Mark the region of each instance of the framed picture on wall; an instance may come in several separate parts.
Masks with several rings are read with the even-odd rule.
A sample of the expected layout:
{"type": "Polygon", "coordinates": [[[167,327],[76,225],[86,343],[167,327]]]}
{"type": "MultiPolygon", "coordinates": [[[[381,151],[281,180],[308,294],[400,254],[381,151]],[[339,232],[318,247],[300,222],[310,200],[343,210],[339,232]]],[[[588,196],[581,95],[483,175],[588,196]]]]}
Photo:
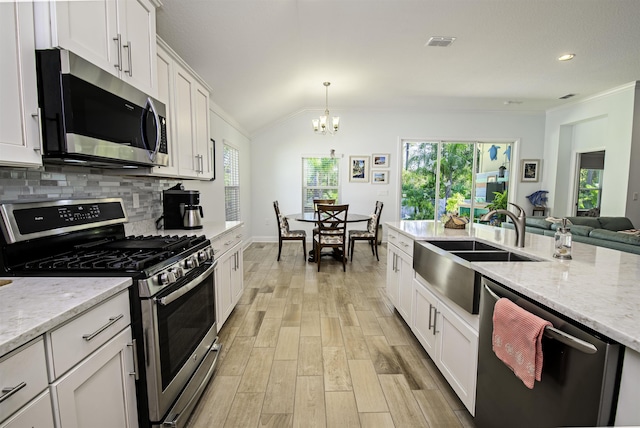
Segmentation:
{"type": "Polygon", "coordinates": [[[369,168],[370,156],[350,156],[349,168],[349,172],[350,182],[361,182],[365,183],[369,182],[369,168]]]}
{"type": "Polygon", "coordinates": [[[540,174],[540,159],[523,159],[522,162],[522,169],[521,182],[538,182],[540,174]]]}
{"type": "Polygon", "coordinates": [[[389,171],[387,170],[381,170],[379,171],[375,170],[373,171],[372,172],[372,184],[388,184],[388,177],[389,171]]]}
{"type": "Polygon", "coordinates": [[[389,159],[390,155],[388,154],[374,154],[376,153],[372,154],[372,168],[388,168],[389,166],[389,159]]]}

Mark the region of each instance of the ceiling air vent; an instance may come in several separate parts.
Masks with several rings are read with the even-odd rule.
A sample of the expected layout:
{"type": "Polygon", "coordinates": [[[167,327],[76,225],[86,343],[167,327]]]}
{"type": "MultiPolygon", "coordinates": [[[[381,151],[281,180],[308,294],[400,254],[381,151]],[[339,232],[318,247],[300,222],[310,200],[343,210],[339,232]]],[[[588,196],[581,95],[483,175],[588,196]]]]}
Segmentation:
{"type": "Polygon", "coordinates": [[[454,37],[448,37],[434,36],[429,39],[425,46],[446,47],[450,46],[456,38],[454,37]]]}
{"type": "Polygon", "coordinates": [[[561,97],[558,98],[560,99],[567,99],[575,96],[577,94],[569,94],[565,95],[561,97]]]}

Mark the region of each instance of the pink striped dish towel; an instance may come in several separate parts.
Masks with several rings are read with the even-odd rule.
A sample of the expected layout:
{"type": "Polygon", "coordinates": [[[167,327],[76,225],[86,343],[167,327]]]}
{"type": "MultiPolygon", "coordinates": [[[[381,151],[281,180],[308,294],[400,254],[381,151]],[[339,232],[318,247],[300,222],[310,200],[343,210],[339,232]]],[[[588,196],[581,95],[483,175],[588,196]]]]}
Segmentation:
{"type": "Polygon", "coordinates": [[[492,348],[497,357],[507,365],[514,373],[529,389],[533,389],[535,380],[540,381],[543,363],[543,357],[541,340],[546,326],[553,326],[550,322],[530,313],[506,298],[500,298],[495,305],[493,319],[492,348]]]}

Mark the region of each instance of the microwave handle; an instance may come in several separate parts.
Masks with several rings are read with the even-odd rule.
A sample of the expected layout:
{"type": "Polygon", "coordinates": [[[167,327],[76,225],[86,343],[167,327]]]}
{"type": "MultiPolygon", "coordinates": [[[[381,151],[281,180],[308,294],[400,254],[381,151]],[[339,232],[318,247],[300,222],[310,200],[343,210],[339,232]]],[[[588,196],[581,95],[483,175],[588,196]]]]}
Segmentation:
{"type": "MultiPolygon", "coordinates": [[[[161,134],[161,130],[160,119],[156,109],[151,98],[148,96],[145,108],[146,110],[147,106],[152,113],[153,113],[156,125],[156,135],[155,148],[152,154],[149,155],[151,160],[154,160],[160,147],[161,134]]],[[[145,138],[146,141],[146,135],[145,138]]]]}

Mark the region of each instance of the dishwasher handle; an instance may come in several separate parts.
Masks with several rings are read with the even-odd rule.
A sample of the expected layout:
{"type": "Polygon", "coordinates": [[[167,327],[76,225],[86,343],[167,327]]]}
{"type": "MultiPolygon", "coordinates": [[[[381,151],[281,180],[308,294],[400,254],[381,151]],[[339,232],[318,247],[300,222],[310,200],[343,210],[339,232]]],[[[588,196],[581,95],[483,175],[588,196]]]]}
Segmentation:
{"type": "MultiPolygon", "coordinates": [[[[593,344],[573,336],[554,327],[546,326],[544,333],[545,336],[558,341],[581,352],[588,354],[595,354],[599,350],[593,344]]],[[[482,285],[485,289],[496,301],[502,298],[498,295],[485,284],[482,285]]]]}

